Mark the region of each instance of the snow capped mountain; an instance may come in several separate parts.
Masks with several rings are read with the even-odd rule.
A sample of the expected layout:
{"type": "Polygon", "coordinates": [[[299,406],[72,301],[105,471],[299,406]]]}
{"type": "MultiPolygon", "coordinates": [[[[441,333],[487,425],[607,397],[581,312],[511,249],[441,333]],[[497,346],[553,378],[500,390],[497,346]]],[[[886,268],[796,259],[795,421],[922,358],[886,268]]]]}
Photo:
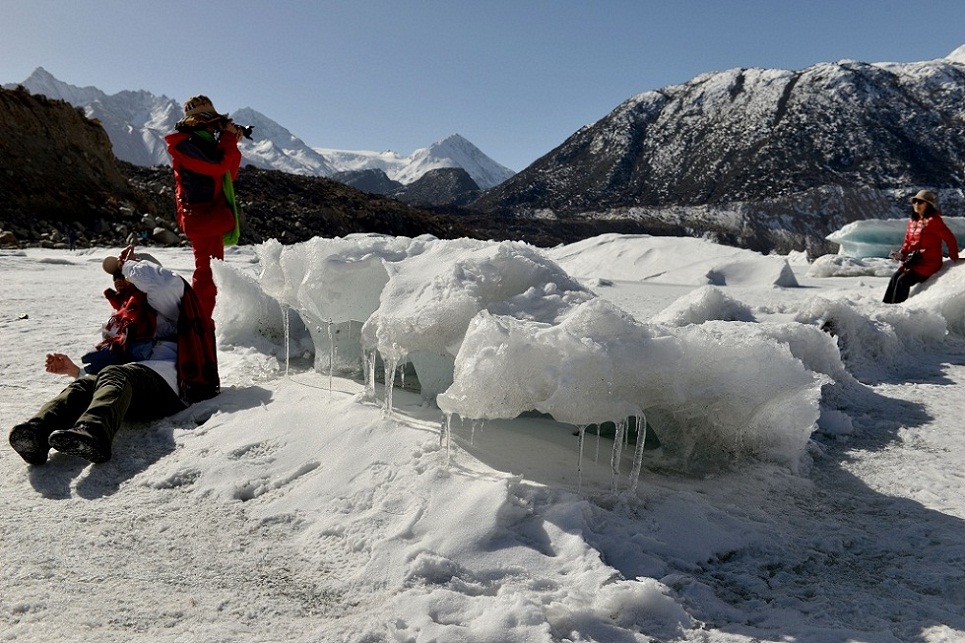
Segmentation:
{"type": "Polygon", "coordinates": [[[490,159],[474,145],[459,134],[454,134],[425,148],[418,149],[406,157],[392,151],[379,152],[347,151],[324,148],[315,148],[323,154],[339,172],[372,169],[381,169],[391,179],[405,185],[411,184],[431,170],[445,168],[463,168],[478,186],[484,189],[496,186],[511,177],[514,172],[490,159]]]}
{"type": "Polygon", "coordinates": [[[958,61],[965,53],[962,47],[947,58],[923,62],[870,64],[849,60],[820,64],[801,70],[742,68],[699,75],[690,81],[633,96],[601,120],[576,132],[564,143],[472,204],[480,210],[576,217],[603,217],[647,220],[660,225],[675,223],[698,235],[710,233],[729,242],[759,249],[801,249],[823,241],[828,233],[855,219],[903,216],[907,208],[905,194],[923,187],[940,191],[944,209],[960,208],[965,154],[965,67],[958,61]]]}
{"type": "MultiPolygon", "coordinates": [[[[34,94],[41,94],[54,99],[64,100],[75,106],[84,105],[105,98],[106,94],[102,91],[94,87],[77,87],[60,81],[42,67],[38,67],[27,79],[20,84],[34,94]]],[[[3,87],[10,89],[16,86],[16,84],[8,84],[3,87]]]]}
{"type": "Polygon", "coordinates": [[[21,84],[34,95],[41,94],[53,99],[63,100],[76,107],[83,108],[87,118],[99,120],[113,143],[115,157],[137,165],[150,166],[170,163],[163,137],[173,129],[173,125],[180,117],[182,109],[180,104],[165,96],[156,96],[145,91],[123,91],[111,96],[94,87],[81,88],[60,81],[40,66],[21,84]]]}
{"type": "Polygon", "coordinates": [[[501,183],[513,175],[512,171],[494,162],[483,154],[477,147],[458,134],[453,134],[445,139],[432,144],[430,147],[417,150],[409,157],[410,161],[403,171],[393,178],[406,185],[417,179],[431,169],[462,167],[481,188],[486,189],[501,183]]]}
{"type": "MultiPolygon", "coordinates": [[[[340,171],[377,168],[403,183],[413,182],[430,170],[443,167],[463,167],[481,187],[491,187],[512,176],[513,172],[488,158],[470,142],[456,134],[405,157],[392,152],[377,153],[328,150],[311,147],[278,123],[246,106],[229,114],[237,123],[254,126],[252,140],[243,140],[241,146],[246,164],[301,175],[329,177],[340,171]]],[[[31,92],[67,102],[84,110],[88,117],[100,121],[112,142],[115,154],[119,159],[141,166],[170,165],[163,136],[173,130],[182,113],[181,104],[177,100],[143,91],[123,91],[111,96],[94,87],[77,87],[59,80],[39,66],[21,85],[31,92]]],[[[4,86],[13,89],[18,82],[4,86]]]]}
{"type": "Polygon", "coordinates": [[[250,108],[242,108],[229,115],[236,123],[253,126],[252,140],[243,140],[241,144],[242,152],[246,163],[265,169],[273,169],[299,175],[320,176],[330,176],[336,171],[325,157],[310,147],[288,130],[269,118],[250,108]]]}
{"type": "Polygon", "coordinates": [[[366,170],[381,170],[390,178],[398,174],[409,163],[409,157],[401,155],[393,151],[389,150],[382,152],[341,150],[328,148],[316,147],[315,151],[321,154],[335,167],[338,172],[350,172],[366,170]]]}

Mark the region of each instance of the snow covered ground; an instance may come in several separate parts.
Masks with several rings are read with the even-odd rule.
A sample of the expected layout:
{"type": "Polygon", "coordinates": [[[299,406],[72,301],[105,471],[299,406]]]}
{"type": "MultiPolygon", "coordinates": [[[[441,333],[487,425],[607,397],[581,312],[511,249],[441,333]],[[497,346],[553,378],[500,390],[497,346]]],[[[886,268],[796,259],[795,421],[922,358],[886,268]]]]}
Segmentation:
{"type": "MultiPolygon", "coordinates": [[[[965,446],[961,421],[965,368],[965,266],[949,266],[903,306],[880,305],[888,267],[875,261],[765,257],[696,240],[611,235],[545,251],[520,244],[363,236],[234,249],[216,272],[222,395],[160,422],[125,427],[115,441],[113,460],[101,466],[56,454],[42,467],[29,467],[4,443],[0,451],[0,641],[472,641],[929,642],[965,640],[965,446]],[[647,423],[661,446],[611,437],[647,423]],[[594,435],[604,420],[610,434],[594,435]]],[[[0,416],[6,428],[25,420],[68,382],[42,371],[45,352],[83,353],[108,315],[100,252],[32,251],[0,253],[0,416]]],[[[150,250],[165,265],[188,277],[193,264],[189,251],[150,250]]]]}

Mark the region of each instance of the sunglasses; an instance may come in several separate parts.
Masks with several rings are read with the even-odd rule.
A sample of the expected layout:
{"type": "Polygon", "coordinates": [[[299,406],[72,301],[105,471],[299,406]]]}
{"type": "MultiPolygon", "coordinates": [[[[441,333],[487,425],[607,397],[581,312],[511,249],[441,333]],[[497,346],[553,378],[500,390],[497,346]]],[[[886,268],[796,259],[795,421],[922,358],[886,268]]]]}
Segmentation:
{"type": "Polygon", "coordinates": [[[911,201],[914,205],[926,203],[927,202],[921,199],[913,198],[911,201]]]}

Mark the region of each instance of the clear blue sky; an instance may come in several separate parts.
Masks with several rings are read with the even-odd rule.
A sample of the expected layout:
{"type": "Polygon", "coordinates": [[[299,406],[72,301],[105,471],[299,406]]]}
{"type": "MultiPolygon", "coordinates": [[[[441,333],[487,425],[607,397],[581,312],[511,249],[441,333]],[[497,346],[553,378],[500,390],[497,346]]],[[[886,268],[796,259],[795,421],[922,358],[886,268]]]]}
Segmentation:
{"type": "Polygon", "coordinates": [[[405,154],[457,132],[495,160],[517,172],[558,145],[579,128],[596,121],[634,94],[686,81],[700,73],[742,67],[801,69],[813,64],[848,58],[869,62],[909,62],[943,57],[965,43],[965,0],[545,0],[246,0],[230,2],[214,0],[0,0],[0,83],[22,82],[38,65],[69,84],[98,87],[108,93],[140,89],[181,101],[199,92],[209,95],[221,112],[249,106],[280,123],[311,146],[359,150],[392,150],[405,154]]]}

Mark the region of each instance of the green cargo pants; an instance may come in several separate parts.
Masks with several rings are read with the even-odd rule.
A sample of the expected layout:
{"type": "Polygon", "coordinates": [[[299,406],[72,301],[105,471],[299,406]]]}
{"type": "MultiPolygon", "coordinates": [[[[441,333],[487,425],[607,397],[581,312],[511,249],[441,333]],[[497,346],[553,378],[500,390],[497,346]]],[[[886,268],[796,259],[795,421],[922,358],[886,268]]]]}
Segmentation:
{"type": "Polygon", "coordinates": [[[184,409],[185,405],[161,376],[151,369],[138,363],[107,366],[97,374],[80,377],[70,384],[56,397],[44,405],[35,417],[49,431],[68,429],[79,421],[101,427],[111,441],[114,437],[123,419],[148,420],[167,416],[184,409]]]}

